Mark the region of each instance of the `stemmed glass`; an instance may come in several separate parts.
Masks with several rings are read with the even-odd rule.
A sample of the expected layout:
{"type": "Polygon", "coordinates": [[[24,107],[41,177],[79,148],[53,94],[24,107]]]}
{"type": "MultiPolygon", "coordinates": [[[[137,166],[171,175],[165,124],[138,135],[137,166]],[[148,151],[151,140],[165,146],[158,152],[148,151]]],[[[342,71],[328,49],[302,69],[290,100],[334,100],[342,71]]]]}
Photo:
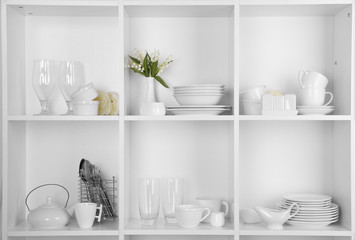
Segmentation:
{"type": "Polygon", "coordinates": [[[84,78],[83,67],[81,63],[80,62],[72,61],[63,61],[59,63],[59,87],[63,97],[65,100],[67,104],[68,110],[66,114],[63,115],[73,115],[73,111],[72,94],[81,88],[84,84],[84,78]]]}
{"type": "Polygon", "coordinates": [[[41,106],[41,111],[38,115],[48,115],[48,101],[53,93],[56,87],[56,64],[54,60],[49,60],[44,59],[40,60],[34,60],[33,67],[32,84],[35,92],[40,102],[41,106]]]}

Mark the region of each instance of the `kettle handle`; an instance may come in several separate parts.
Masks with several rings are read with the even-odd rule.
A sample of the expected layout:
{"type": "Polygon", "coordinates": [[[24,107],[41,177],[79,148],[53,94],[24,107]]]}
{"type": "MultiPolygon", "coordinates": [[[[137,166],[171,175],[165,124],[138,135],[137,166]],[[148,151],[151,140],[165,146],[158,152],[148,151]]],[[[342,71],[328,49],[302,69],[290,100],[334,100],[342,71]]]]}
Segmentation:
{"type": "Polygon", "coordinates": [[[30,194],[37,189],[43,187],[52,185],[53,186],[58,186],[64,189],[67,193],[67,199],[64,207],[68,207],[67,206],[69,199],[70,195],[68,190],[63,186],[58,184],[44,184],[42,185],[41,185],[31,190],[27,195],[25,199],[25,204],[28,210],[31,211],[28,205],[27,201],[30,194]]]}
{"type": "Polygon", "coordinates": [[[306,87],[304,85],[302,79],[305,74],[308,74],[308,71],[306,70],[302,70],[300,71],[299,72],[299,81],[303,89],[304,88],[306,87]]]}

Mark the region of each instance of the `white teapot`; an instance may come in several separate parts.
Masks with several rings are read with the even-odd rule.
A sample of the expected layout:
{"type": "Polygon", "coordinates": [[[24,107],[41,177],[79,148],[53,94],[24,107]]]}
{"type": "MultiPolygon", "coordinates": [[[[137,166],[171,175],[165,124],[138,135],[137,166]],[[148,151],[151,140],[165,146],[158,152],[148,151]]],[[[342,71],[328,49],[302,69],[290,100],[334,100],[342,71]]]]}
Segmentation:
{"type": "Polygon", "coordinates": [[[65,209],[69,200],[69,193],[67,189],[62,186],[58,184],[46,184],[39,186],[30,191],[26,197],[25,202],[27,209],[30,211],[27,217],[27,220],[31,226],[35,228],[52,229],[59,228],[63,227],[68,224],[70,218],[74,211],[74,206],[65,209]],[[68,196],[66,203],[64,207],[58,206],[60,205],[52,201],[52,197],[48,196],[45,204],[38,208],[31,210],[30,209],[27,202],[29,195],[35,190],[39,188],[45,186],[49,186],[47,185],[52,185],[59,186],[66,190],[68,196]]]}

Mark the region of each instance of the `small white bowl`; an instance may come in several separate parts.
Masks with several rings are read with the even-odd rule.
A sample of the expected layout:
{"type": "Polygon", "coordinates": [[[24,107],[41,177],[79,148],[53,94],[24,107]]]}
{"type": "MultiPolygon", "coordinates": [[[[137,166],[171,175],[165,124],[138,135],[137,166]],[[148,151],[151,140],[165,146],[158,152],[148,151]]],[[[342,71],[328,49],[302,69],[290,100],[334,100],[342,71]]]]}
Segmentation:
{"type": "Polygon", "coordinates": [[[244,114],[247,115],[261,115],[262,105],[260,101],[254,100],[242,100],[244,110],[244,114]]]}
{"type": "Polygon", "coordinates": [[[76,101],[90,101],[94,99],[98,96],[98,94],[95,88],[93,83],[89,83],[85,85],[77,91],[73,93],[71,97],[72,97],[73,102],[76,101]]]}
{"type": "Polygon", "coordinates": [[[86,116],[93,115],[98,115],[99,101],[76,101],[74,102],[73,103],[73,109],[74,115],[88,115],[86,116]]]}
{"type": "Polygon", "coordinates": [[[175,94],[174,96],[177,101],[180,105],[217,105],[220,101],[223,95],[224,94],[205,94],[201,95],[189,94],[175,94]]]}
{"type": "Polygon", "coordinates": [[[264,86],[259,86],[250,88],[240,92],[240,96],[242,100],[256,100],[261,101],[262,95],[265,94],[266,90],[266,86],[262,85],[264,86]]]}

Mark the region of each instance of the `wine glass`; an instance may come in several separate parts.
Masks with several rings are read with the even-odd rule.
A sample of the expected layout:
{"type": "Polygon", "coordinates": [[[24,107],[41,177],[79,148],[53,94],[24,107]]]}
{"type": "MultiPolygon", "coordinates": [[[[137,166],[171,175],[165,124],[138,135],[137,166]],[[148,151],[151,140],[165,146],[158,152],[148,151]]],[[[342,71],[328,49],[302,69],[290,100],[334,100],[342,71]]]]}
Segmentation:
{"type": "Polygon", "coordinates": [[[59,87],[63,97],[67,103],[68,109],[67,113],[63,115],[73,115],[73,111],[72,94],[81,88],[84,84],[84,78],[83,67],[81,63],[80,62],[72,61],[63,61],[59,63],[59,87]]]}
{"type": "Polygon", "coordinates": [[[56,87],[56,64],[54,60],[41,59],[43,60],[34,60],[33,67],[32,84],[35,92],[40,102],[41,106],[41,111],[38,115],[48,115],[48,102],[54,91],[56,87]]]}

